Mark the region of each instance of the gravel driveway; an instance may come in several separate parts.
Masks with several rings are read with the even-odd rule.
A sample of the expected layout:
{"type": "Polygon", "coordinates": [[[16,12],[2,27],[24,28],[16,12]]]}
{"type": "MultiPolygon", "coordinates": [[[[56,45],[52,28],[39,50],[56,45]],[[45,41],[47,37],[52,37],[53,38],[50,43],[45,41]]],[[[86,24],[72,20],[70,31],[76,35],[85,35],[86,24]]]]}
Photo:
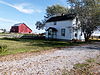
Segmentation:
{"type": "Polygon", "coordinates": [[[58,50],[48,53],[42,54],[35,56],[27,57],[19,60],[3,61],[0,62],[0,75],[62,75],[62,70],[66,68],[68,70],[72,69],[74,64],[78,63],[82,63],[83,62],[87,59],[90,58],[94,58],[98,55],[100,55],[100,42],[98,43],[92,44],[81,46],[76,46],[69,48],[64,48],[60,50],[58,50]]]}

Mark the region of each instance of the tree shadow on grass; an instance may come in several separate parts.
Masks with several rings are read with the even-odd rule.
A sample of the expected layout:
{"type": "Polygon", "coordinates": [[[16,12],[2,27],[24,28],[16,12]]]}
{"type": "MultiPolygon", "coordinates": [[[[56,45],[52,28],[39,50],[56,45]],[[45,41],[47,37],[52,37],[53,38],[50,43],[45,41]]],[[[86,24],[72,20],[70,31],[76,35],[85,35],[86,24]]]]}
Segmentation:
{"type": "Polygon", "coordinates": [[[92,47],[85,47],[88,49],[95,50],[99,50],[100,52],[100,47],[96,46],[92,47]]]}
{"type": "Polygon", "coordinates": [[[53,40],[41,39],[28,39],[14,38],[3,38],[0,40],[8,40],[12,41],[23,42],[23,43],[27,42],[29,43],[25,45],[27,46],[31,46],[44,47],[53,47],[51,48],[55,47],[53,48],[57,47],[61,47],[73,45],[72,43],[64,41],[60,41],[56,40],[58,41],[53,40]]]}
{"type": "Polygon", "coordinates": [[[34,39],[28,39],[16,38],[0,38],[0,40],[6,40],[11,41],[24,42],[31,42],[29,43],[34,42],[34,39]]]}
{"type": "Polygon", "coordinates": [[[88,49],[95,50],[99,50],[100,52],[100,42],[92,42],[92,45],[85,47],[88,49]]]}
{"type": "Polygon", "coordinates": [[[44,41],[40,43],[30,43],[29,45],[33,46],[44,47],[51,47],[56,48],[61,47],[70,46],[72,44],[68,42],[56,41],[46,41],[48,40],[44,41]]]}

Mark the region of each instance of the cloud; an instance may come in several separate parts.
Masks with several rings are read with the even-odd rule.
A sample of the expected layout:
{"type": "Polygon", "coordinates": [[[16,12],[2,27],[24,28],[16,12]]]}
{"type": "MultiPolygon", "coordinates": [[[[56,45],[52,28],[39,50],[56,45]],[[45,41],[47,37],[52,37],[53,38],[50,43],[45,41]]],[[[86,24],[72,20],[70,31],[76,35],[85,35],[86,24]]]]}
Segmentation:
{"type": "Polygon", "coordinates": [[[25,13],[29,13],[29,14],[34,12],[34,10],[29,8],[25,8],[29,6],[28,4],[22,3],[23,4],[18,4],[11,6],[21,12],[25,13]]]}
{"type": "Polygon", "coordinates": [[[3,18],[0,18],[0,22],[12,23],[18,23],[19,21],[12,20],[3,18]]]}
{"type": "Polygon", "coordinates": [[[19,11],[23,13],[29,14],[34,13],[40,13],[41,11],[37,9],[34,10],[30,4],[26,3],[16,4],[12,4],[5,2],[1,0],[0,3],[14,8],[19,11]]]}

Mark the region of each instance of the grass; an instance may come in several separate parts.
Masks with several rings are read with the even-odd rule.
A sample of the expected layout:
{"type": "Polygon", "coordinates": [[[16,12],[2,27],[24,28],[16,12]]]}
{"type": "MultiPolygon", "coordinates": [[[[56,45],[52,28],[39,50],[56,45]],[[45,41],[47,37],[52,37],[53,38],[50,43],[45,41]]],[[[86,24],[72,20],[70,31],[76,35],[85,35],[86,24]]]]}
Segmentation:
{"type": "Polygon", "coordinates": [[[100,42],[100,38],[92,38],[94,39],[90,38],[91,41],[94,42],[100,42]]]}
{"type": "Polygon", "coordinates": [[[89,66],[89,64],[85,63],[80,64],[80,63],[76,64],[74,66],[75,69],[85,67],[89,66]]]}
{"type": "Polygon", "coordinates": [[[7,49],[7,45],[3,44],[1,44],[0,47],[0,53],[3,52],[5,52],[7,49]]]}
{"type": "Polygon", "coordinates": [[[1,41],[0,45],[1,44],[7,45],[7,49],[6,52],[1,52],[0,55],[4,55],[13,54],[24,52],[36,52],[44,50],[49,50],[55,48],[63,47],[73,45],[77,45],[69,42],[63,41],[58,41],[44,40],[39,40],[25,39],[11,38],[13,39],[9,38],[2,38],[4,39],[0,39],[0,43],[1,41]]]}
{"type": "Polygon", "coordinates": [[[91,63],[95,62],[95,59],[92,58],[85,60],[89,63],[91,63]]]}

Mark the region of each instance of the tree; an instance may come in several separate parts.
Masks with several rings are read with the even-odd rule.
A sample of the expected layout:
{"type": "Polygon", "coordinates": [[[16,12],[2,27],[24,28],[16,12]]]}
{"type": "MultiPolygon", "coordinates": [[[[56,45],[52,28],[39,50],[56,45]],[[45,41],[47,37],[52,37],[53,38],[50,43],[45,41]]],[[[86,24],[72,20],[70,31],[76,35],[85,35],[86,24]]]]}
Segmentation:
{"type": "Polygon", "coordinates": [[[85,41],[89,41],[89,39],[91,35],[97,27],[99,24],[100,26],[100,0],[68,0],[69,3],[71,7],[72,10],[73,8],[75,15],[76,13],[80,22],[80,26],[82,30],[83,34],[84,32],[85,41]]]}
{"type": "Polygon", "coordinates": [[[37,21],[36,24],[35,24],[37,29],[43,29],[45,25],[46,19],[51,17],[55,15],[67,14],[68,12],[68,8],[65,7],[57,4],[57,5],[48,6],[46,10],[46,15],[44,17],[45,19],[41,21],[37,21]]]}
{"type": "Polygon", "coordinates": [[[48,6],[46,10],[46,16],[49,17],[55,15],[59,15],[68,13],[68,8],[66,8],[63,6],[56,4],[57,5],[48,6]]]}
{"type": "Polygon", "coordinates": [[[36,25],[36,29],[41,30],[39,29],[43,29],[45,25],[45,21],[44,20],[42,21],[37,21],[35,25],[36,25]]]}

